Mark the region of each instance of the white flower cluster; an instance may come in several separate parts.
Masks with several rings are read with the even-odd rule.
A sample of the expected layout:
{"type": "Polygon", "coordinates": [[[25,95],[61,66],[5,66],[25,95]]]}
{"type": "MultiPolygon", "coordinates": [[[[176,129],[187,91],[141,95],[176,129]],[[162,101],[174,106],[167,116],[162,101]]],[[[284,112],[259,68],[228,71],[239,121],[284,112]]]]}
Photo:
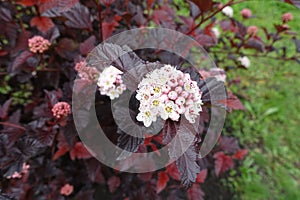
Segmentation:
{"type": "Polygon", "coordinates": [[[122,80],[122,75],[121,77],[122,72],[113,66],[109,66],[109,67],[104,69],[102,73],[100,73],[97,84],[99,88],[99,90],[102,95],[106,95],[110,97],[110,99],[114,99],[119,97],[119,95],[123,93],[126,89],[126,87],[122,80]]]}
{"type": "Polygon", "coordinates": [[[244,57],[240,57],[239,56],[238,61],[240,61],[241,65],[245,67],[245,68],[249,68],[251,64],[251,63],[248,57],[246,56],[242,56],[244,57]]]}
{"type": "Polygon", "coordinates": [[[232,7],[228,6],[224,7],[222,10],[223,14],[231,18],[232,16],[233,18],[233,11],[232,7]]]}
{"type": "Polygon", "coordinates": [[[201,93],[199,87],[197,86],[197,82],[193,81],[188,73],[184,73],[174,67],[170,65],[165,65],[161,68],[155,70],[147,74],[145,78],[141,81],[138,87],[136,98],[140,101],[139,113],[136,118],[138,121],[142,122],[146,127],[150,126],[152,122],[156,121],[157,117],[160,116],[163,120],[167,120],[169,118],[174,121],[178,121],[181,114],[183,114],[190,123],[194,123],[196,118],[202,110],[202,106],[201,93]]]}

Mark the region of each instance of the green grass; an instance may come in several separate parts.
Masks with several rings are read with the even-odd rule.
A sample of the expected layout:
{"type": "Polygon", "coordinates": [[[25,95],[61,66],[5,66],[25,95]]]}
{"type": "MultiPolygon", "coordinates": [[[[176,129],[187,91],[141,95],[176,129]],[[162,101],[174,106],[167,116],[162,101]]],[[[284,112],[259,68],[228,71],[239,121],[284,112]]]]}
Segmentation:
{"type": "MultiPolygon", "coordinates": [[[[231,78],[239,77],[242,84],[229,87],[234,93],[244,97],[243,102],[247,109],[247,112],[234,112],[228,116],[226,127],[233,127],[232,131],[224,131],[224,134],[232,134],[238,137],[244,147],[249,149],[249,155],[240,168],[240,177],[228,179],[238,194],[242,194],[238,199],[292,199],[290,200],[300,199],[300,161],[298,153],[300,149],[300,133],[299,129],[300,115],[300,65],[295,62],[280,61],[265,58],[251,57],[251,67],[247,70],[229,71],[228,76],[231,78]]],[[[256,18],[245,21],[245,25],[251,25],[262,26],[274,30],[273,23],[280,23],[281,15],[286,12],[292,12],[295,20],[289,23],[293,30],[300,34],[300,10],[294,7],[279,1],[248,1],[234,6],[235,16],[241,19],[238,12],[244,7],[251,9],[256,18]]],[[[288,40],[280,43],[288,45],[289,53],[295,50],[294,44],[288,40]]]]}

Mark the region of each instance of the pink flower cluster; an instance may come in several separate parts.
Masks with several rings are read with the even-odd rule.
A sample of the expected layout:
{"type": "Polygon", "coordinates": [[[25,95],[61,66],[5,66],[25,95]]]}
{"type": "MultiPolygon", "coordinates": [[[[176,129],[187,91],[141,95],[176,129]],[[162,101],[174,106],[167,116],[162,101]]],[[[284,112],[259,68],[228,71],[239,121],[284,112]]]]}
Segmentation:
{"type": "Polygon", "coordinates": [[[18,178],[22,178],[23,175],[28,173],[30,171],[28,170],[30,167],[30,165],[28,165],[25,163],[24,162],[22,166],[22,170],[21,172],[17,172],[15,171],[12,175],[7,177],[7,179],[11,179],[11,178],[13,179],[18,178]]]}
{"type": "Polygon", "coordinates": [[[28,42],[29,50],[34,53],[42,53],[47,50],[48,50],[48,49],[51,44],[49,41],[49,40],[42,38],[44,37],[38,36],[34,36],[34,37],[28,40],[28,42]]]}
{"type": "Polygon", "coordinates": [[[252,11],[250,9],[246,8],[243,9],[243,11],[242,9],[240,13],[244,19],[250,18],[252,15],[252,11]]]}
{"type": "Polygon", "coordinates": [[[109,66],[109,67],[104,69],[102,73],[100,73],[97,84],[99,88],[99,90],[102,95],[106,95],[110,97],[110,99],[114,99],[119,97],[119,95],[123,93],[126,89],[126,87],[124,83],[123,82],[121,74],[122,74],[122,71],[118,70],[117,68],[113,66],[109,66]]]}
{"type": "Polygon", "coordinates": [[[99,72],[96,68],[92,67],[89,67],[87,66],[85,61],[83,61],[76,63],[75,68],[75,69],[78,73],[78,76],[82,79],[91,81],[96,82],[99,76],[99,72]]]}
{"type": "Polygon", "coordinates": [[[178,121],[182,113],[190,123],[194,123],[196,118],[202,110],[202,106],[201,93],[199,87],[197,86],[197,82],[193,81],[188,73],[184,73],[174,67],[170,65],[165,65],[164,67],[155,70],[146,75],[146,77],[139,83],[136,97],[140,102],[139,112],[136,119],[141,122],[148,128],[151,124],[151,123],[156,121],[157,117],[160,116],[163,120],[167,120],[169,118],[174,121],[178,121]]]}
{"type": "Polygon", "coordinates": [[[62,195],[68,196],[73,192],[74,188],[73,186],[69,184],[66,184],[61,188],[60,193],[62,195]]]}
{"type": "Polygon", "coordinates": [[[66,102],[59,102],[55,104],[52,109],[52,113],[55,118],[60,119],[69,115],[70,113],[71,115],[71,110],[70,105],[66,102]]]}
{"type": "Polygon", "coordinates": [[[287,23],[288,21],[292,21],[293,20],[293,16],[292,13],[286,13],[282,15],[282,19],[283,23],[287,23]]]}

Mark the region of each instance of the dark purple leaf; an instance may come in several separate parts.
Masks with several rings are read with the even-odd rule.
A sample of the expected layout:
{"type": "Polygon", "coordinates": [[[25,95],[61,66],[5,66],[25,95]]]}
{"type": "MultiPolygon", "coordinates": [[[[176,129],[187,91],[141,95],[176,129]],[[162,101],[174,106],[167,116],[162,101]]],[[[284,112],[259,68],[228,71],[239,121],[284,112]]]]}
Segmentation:
{"type": "Polygon", "coordinates": [[[12,71],[14,72],[20,68],[20,66],[26,62],[28,58],[32,57],[34,54],[31,52],[27,50],[25,50],[16,57],[12,65],[12,71]]]}
{"type": "Polygon", "coordinates": [[[62,38],[59,42],[56,48],[55,49],[58,54],[63,58],[65,58],[69,60],[73,60],[79,53],[78,51],[78,47],[79,45],[74,40],[67,38],[62,38]]]}
{"type": "Polygon", "coordinates": [[[1,190],[0,191],[0,200],[15,200],[15,198],[11,195],[7,194],[3,194],[1,190]]]}
{"type": "Polygon", "coordinates": [[[198,6],[193,3],[194,2],[188,1],[190,10],[190,14],[192,18],[194,18],[200,15],[201,12],[198,6]]]}
{"type": "Polygon", "coordinates": [[[161,24],[163,27],[167,28],[174,29],[176,25],[175,22],[175,11],[168,5],[166,4],[162,6],[158,9],[155,9],[153,12],[152,16],[151,16],[154,23],[158,24],[157,25],[161,24]]]}
{"type": "Polygon", "coordinates": [[[52,42],[60,36],[60,33],[58,28],[57,27],[53,27],[44,34],[44,38],[48,39],[51,43],[52,42]]]}
{"type": "Polygon", "coordinates": [[[12,16],[10,10],[3,7],[1,7],[0,10],[0,20],[2,20],[6,22],[8,22],[12,21],[12,16]]]}
{"type": "Polygon", "coordinates": [[[170,191],[168,195],[167,200],[184,200],[187,198],[183,195],[185,195],[183,191],[178,189],[174,189],[170,191]]]}
{"type": "Polygon", "coordinates": [[[91,36],[82,43],[80,45],[80,51],[82,55],[87,55],[91,50],[95,48],[95,43],[96,39],[95,36],[91,35],[93,36],[91,36]]]}
{"type": "Polygon", "coordinates": [[[195,39],[199,44],[203,46],[208,47],[216,45],[216,40],[212,37],[208,35],[204,34],[199,34],[197,35],[196,35],[195,39]]]}
{"type": "Polygon", "coordinates": [[[10,105],[11,105],[12,99],[11,97],[10,99],[9,99],[6,101],[5,102],[2,106],[0,104],[0,118],[5,120],[7,117],[10,105]]]}
{"type": "Polygon", "coordinates": [[[98,160],[91,158],[93,159],[86,160],[85,163],[87,170],[88,175],[91,181],[93,182],[102,184],[105,183],[105,179],[102,173],[101,168],[101,164],[98,160]]]}
{"type": "Polygon", "coordinates": [[[230,112],[233,110],[231,109],[238,110],[245,110],[245,108],[241,102],[238,98],[238,97],[232,94],[232,92],[228,92],[228,95],[226,99],[220,100],[217,102],[225,106],[228,111],[230,112]]]}
{"type": "Polygon", "coordinates": [[[73,200],[84,200],[82,199],[87,200],[94,200],[94,190],[81,190],[81,191],[77,193],[75,197],[74,196],[73,200]]]}
{"type": "Polygon", "coordinates": [[[36,155],[41,152],[42,145],[36,140],[31,138],[23,138],[19,140],[18,140],[16,144],[16,145],[22,154],[25,159],[30,158],[36,155]]]}
{"type": "Polygon", "coordinates": [[[235,153],[239,148],[238,140],[234,137],[231,137],[223,136],[220,138],[220,142],[219,142],[221,150],[227,152],[231,153],[235,153]]]}
{"type": "Polygon", "coordinates": [[[199,184],[195,183],[194,183],[191,188],[189,188],[187,192],[188,196],[188,199],[191,200],[204,200],[205,193],[204,195],[204,193],[201,189],[199,184]]]}
{"type": "Polygon", "coordinates": [[[221,81],[217,81],[216,78],[212,77],[210,77],[202,81],[198,81],[198,85],[202,94],[202,100],[204,103],[217,102],[215,101],[226,99],[227,96],[225,86],[224,88],[224,83],[221,81]]]}
{"type": "Polygon", "coordinates": [[[34,68],[38,66],[40,60],[39,57],[35,56],[31,56],[33,57],[29,57],[26,61],[26,64],[30,67],[34,68]]]}
{"type": "Polygon", "coordinates": [[[211,0],[189,0],[192,2],[196,5],[197,5],[201,12],[203,13],[211,10],[213,6],[213,1],[211,0]]]}
{"type": "Polygon", "coordinates": [[[196,162],[197,152],[196,154],[195,147],[191,146],[187,149],[187,150],[176,162],[178,168],[181,175],[181,179],[184,186],[185,185],[187,187],[191,185],[193,181],[194,182],[196,181],[197,175],[200,171],[200,169],[196,162]]]}
{"type": "Polygon", "coordinates": [[[109,178],[107,182],[107,183],[109,187],[109,191],[112,193],[114,193],[116,189],[120,186],[120,178],[116,176],[113,176],[109,178]]]}
{"type": "Polygon", "coordinates": [[[165,122],[162,132],[163,142],[164,144],[168,144],[173,138],[176,134],[178,128],[178,124],[175,122],[169,119],[165,122]]]}
{"type": "Polygon", "coordinates": [[[19,26],[13,22],[7,22],[3,23],[0,23],[0,34],[2,34],[6,36],[9,40],[10,44],[8,45],[13,46],[14,46],[18,35],[18,30],[19,26]]]}
{"type": "Polygon", "coordinates": [[[121,148],[127,151],[132,152],[136,152],[138,149],[139,145],[143,143],[144,141],[144,139],[142,138],[132,136],[126,133],[119,129],[118,129],[117,133],[119,134],[118,138],[118,142],[117,145],[121,148]]]}
{"type": "Polygon", "coordinates": [[[250,38],[248,42],[246,43],[245,47],[248,48],[252,48],[257,50],[261,52],[264,52],[265,50],[265,46],[263,42],[262,41],[255,38],[250,38]]]}
{"type": "Polygon", "coordinates": [[[1,131],[1,133],[6,134],[10,143],[10,144],[14,144],[24,133],[26,130],[24,127],[19,124],[19,122],[21,114],[20,110],[17,110],[10,116],[8,121],[7,121],[3,124],[3,128],[1,131]]]}
{"type": "Polygon", "coordinates": [[[40,13],[44,14],[44,12],[53,11],[54,11],[58,13],[66,12],[67,11],[74,7],[79,1],[80,0],[49,0],[51,1],[46,1],[42,3],[39,5],[39,9],[40,13]]]}
{"type": "Polygon", "coordinates": [[[223,31],[231,31],[233,29],[233,25],[231,20],[222,20],[220,23],[220,25],[223,31]]]}
{"type": "Polygon", "coordinates": [[[63,16],[67,18],[68,20],[64,23],[69,27],[81,29],[85,29],[92,30],[92,23],[90,14],[88,8],[79,3],[77,3],[72,9],[67,12],[63,13],[63,16]]]}
{"type": "Polygon", "coordinates": [[[56,134],[56,130],[41,130],[36,133],[36,140],[43,145],[48,146],[52,146],[54,138],[56,134]]]}
{"type": "Polygon", "coordinates": [[[76,139],[77,133],[74,123],[69,122],[66,126],[60,128],[60,135],[61,133],[64,137],[65,142],[69,145],[72,146],[74,145],[76,139]]]}
{"type": "Polygon", "coordinates": [[[18,38],[16,44],[13,49],[11,53],[11,55],[15,56],[16,55],[21,51],[28,49],[28,40],[30,37],[30,32],[28,31],[23,32],[23,31],[19,33],[18,38]]]}
{"type": "Polygon", "coordinates": [[[52,109],[52,108],[59,100],[62,96],[62,92],[59,88],[59,90],[55,90],[51,91],[44,90],[46,99],[48,104],[48,108],[51,109],[52,109]]]}

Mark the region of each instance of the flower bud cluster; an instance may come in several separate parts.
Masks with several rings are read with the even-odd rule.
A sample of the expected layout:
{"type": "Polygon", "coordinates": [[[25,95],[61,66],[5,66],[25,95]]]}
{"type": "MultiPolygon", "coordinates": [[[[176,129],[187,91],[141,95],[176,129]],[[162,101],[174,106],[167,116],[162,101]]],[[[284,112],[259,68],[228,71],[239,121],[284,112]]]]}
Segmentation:
{"type": "Polygon", "coordinates": [[[44,37],[38,36],[34,36],[34,37],[28,40],[28,42],[29,50],[34,53],[42,53],[47,50],[48,50],[48,49],[51,44],[49,41],[49,40],[42,38],[44,37]]]}
{"type": "Polygon", "coordinates": [[[78,73],[78,75],[81,79],[96,82],[99,76],[99,71],[94,67],[90,67],[86,66],[86,62],[84,61],[83,61],[76,63],[75,68],[75,69],[78,73]]]}
{"type": "Polygon", "coordinates": [[[60,119],[69,115],[70,113],[71,115],[71,110],[70,105],[66,102],[59,102],[55,104],[52,109],[52,113],[55,118],[60,119]]]}

